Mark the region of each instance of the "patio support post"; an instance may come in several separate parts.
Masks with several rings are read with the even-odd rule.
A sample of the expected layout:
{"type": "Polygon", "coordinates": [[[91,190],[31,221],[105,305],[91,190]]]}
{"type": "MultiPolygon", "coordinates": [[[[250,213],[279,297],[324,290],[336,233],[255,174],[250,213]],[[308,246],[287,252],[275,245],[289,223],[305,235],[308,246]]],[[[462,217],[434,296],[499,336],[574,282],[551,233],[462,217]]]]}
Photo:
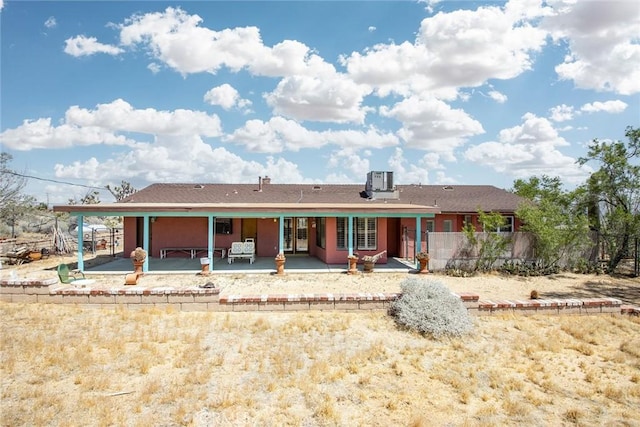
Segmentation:
{"type": "Polygon", "coordinates": [[[420,216],[416,216],[416,234],[415,239],[414,258],[414,262],[417,269],[418,263],[418,262],[415,255],[419,252],[421,251],[421,227],[422,217],[420,216]]]}
{"type": "Polygon", "coordinates": [[[348,219],[348,243],[349,255],[353,255],[353,244],[354,246],[353,237],[353,216],[349,214],[348,219]]]}
{"type": "Polygon", "coordinates": [[[284,216],[280,216],[279,219],[279,246],[278,253],[284,253],[284,216]]]}
{"type": "Polygon", "coordinates": [[[209,214],[208,219],[208,251],[207,253],[210,265],[213,269],[213,249],[215,246],[215,217],[209,214]]]}
{"type": "Polygon", "coordinates": [[[78,223],[77,226],[77,237],[78,241],[77,256],[77,267],[80,271],[84,271],[83,252],[83,230],[84,216],[80,214],[77,218],[78,223]]]}
{"type": "MultiPolygon", "coordinates": [[[[150,216],[146,214],[143,218],[144,223],[143,226],[143,246],[145,250],[149,251],[150,241],[150,216]]],[[[149,255],[145,259],[143,266],[143,272],[148,272],[149,260],[149,255]]]]}

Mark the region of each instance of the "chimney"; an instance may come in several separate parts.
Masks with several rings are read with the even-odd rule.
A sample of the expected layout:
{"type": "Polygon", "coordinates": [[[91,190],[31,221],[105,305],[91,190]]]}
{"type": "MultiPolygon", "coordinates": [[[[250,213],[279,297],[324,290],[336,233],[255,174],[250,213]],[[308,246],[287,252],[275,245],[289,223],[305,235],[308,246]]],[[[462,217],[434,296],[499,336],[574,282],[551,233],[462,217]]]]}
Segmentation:
{"type": "Polygon", "coordinates": [[[271,180],[271,178],[267,176],[266,176],[262,179],[262,183],[265,185],[266,185],[270,184],[271,180]]]}
{"type": "Polygon", "coordinates": [[[258,191],[261,192],[262,192],[262,186],[263,180],[261,176],[259,176],[259,186],[258,191]]]}

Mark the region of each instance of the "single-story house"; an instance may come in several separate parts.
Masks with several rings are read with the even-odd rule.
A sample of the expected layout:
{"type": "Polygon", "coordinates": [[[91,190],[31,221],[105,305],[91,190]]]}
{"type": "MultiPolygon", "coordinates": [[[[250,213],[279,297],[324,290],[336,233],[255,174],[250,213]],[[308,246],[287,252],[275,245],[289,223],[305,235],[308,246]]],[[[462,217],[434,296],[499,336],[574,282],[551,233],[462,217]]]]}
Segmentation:
{"type": "MultiPolygon", "coordinates": [[[[315,257],[328,264],[344,264],[349,254],[372,255],[387,251],[377,262],[385,263],[388,257],[413,257],[424,245],[426,232],[458,232],[470,221],[479,231],[478,211],[497,212],[504,216],[507,224],[502,231],[518,231],[520,224],[514,213],[523,199],[512,193],[489,185],[394,185],[392,172],[374,172],[368,173],[365,185],[319,184],[275,184],[267,177],[259,177],[255,184],[229,184],[197,183],[181,184],[163,183],[153,184],[116,203],[54,206],[54,211],[67,212],[78,217],[78,224],[82,224],[85,216],[123,216],[124,253],[128,253],[136,247],[144,247],[151,257],[188,256],[198,250],[211,259],[217,250],[227,249],[235,242],[253,238],[257,257],[273,257],[280,253],[315,257]],[[174,248],[187,250],[167,250],[174,248]]],[[[77,235],[83,236],[80,227],[77,235]]]]}

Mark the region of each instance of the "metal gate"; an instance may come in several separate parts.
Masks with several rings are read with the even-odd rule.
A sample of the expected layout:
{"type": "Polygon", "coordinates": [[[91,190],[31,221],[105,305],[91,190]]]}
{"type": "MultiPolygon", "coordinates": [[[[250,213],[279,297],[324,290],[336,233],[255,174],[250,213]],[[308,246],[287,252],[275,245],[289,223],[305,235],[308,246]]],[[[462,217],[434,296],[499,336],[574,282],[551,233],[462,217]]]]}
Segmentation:
{"type": "MultiPolygon", "coordinates": [[[[402,240],[404,259],[408,260],[409,259],[414,260],[416,253],[421,250],[417,250],[415,243],[416,241],[416,229],[411,229],[405,226],[403,227],[402,240]]],[[[429,246],[428,231],[421,231],[420,241],[422,246],[429,253],[429,246]]]]}

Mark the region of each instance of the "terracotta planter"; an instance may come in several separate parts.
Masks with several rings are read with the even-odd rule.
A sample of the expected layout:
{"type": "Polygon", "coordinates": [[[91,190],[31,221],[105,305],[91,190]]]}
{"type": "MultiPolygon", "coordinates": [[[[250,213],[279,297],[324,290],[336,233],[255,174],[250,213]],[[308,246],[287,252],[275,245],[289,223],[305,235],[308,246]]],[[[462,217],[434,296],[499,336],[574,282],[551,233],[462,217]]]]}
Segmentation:
{"type": "Polygon", "coordinates": [[[428,269],[428,260],[426,259],[418,259],[419,265],[419,273],[423,273],[425,274],[429,272],[428,269]]]}
{"type": "Polygon", "coordinates": [[[206,276],[210,274],[210,263],[209,258],[202,258],[200,259],[201,265],[201,270],[200,275],[202,275],[206,276]]]}
{"type": "Polygon", "coordinates": [[[135,273],[138,275],[143,275],[143,269],[144,261],[137,261],[133,260],[134,269],[134,273],[135,273]]]}
{"type": "Polygon", "coordinates": [[[279,275],[284,275],[284,271],[285,259],[280,259],[276,258],[275,260],[276,268],[276,274],[279,275]]]}
{"type": "Polygon", "coordinates": [[[349,267],[348,274],[355,274],[358,272],[357,267],[358,258],[348,258],[349,267]]]}
{"type": "Polygon", "coordinates": [[[363,266],[363,270],[366,274],[367,273],[373,272],[375,263],[371,261],[364,261],[363,266]]]}

